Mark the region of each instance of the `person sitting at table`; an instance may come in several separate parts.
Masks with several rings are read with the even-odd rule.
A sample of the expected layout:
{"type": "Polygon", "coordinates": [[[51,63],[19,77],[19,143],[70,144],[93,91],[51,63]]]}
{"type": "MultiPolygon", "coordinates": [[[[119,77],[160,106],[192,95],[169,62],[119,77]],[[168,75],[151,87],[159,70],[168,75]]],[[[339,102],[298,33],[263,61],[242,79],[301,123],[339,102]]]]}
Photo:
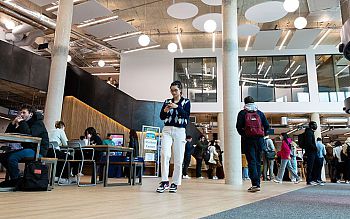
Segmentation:
{"type": "Polygon", "coordinates": [[[103,140],[103,145],[106,145],[115,146],[115,144],[113,140],[112,141],[113,137],[111,134],[107,134],[107,139],[103,140]]]}
{"type": "MultiPolygon", "coordinates": [[[[37,112],[35,108],[29,105],[25,104],[20,107],[20,112],[18,116],[9,124],[5,132],[10,133],[27,134],[34,137],[41,137],[39,156],[46,156],[49,144],[49,140],[47,131],[45,126],[43,122],[44,117],[42,113],[37,112]]],[[[7,170],[9,174],[11,180],[10,184],[15,185],[20,176],[20,172],[18,166],[19,161],[25,158],[35,158],[36,149],[37,145],[30,143],[22,143],[22,149],[11,151],[7,153],[1,154],[0,161],[7,170]]],[[[9,182],[4,182],[0,186],[6,186],[7,188],[9,182]]]]}
{"type": "MultiPolygon", "coordinates": [[[[56,121],[55,125],[55,129],[54,129],[48,131],[50,142],[57,142],[57,146],[54,148],[49,148],[47,156],[50,157],[55,157],[59,159],[59,160],[65,160],[67,155],[65,151],[61,151],[61,146],[68,146],[68,139],[65,133],[65,125],[63,121],[56,121]]],[[[67,184],[76,183],[77,179],[76,176],[78,172],[78,164],[74,162],[70,164],[71,167],[73,171],[73,176],[75,177],[69,177],[68,165],[66,165],[64,170],[63,173],[62,171],[64,163],[63,161],[59,161],[57,164],[56,174],[55,181],[59,181],[60,184],[67,184]],[[59,178],[62,172],[61,180],[59,178]]],[[[68,155],[68,160],[69,160],[73,159],[72,155],[68,155]]]]}
{"type": "MultiPolygon", "coordinates": [[[[96,129],[92,127],[88,127],[84,132],[85,142],[86,140],[86,145],[103,145],[103,143],[101,139],[98,135],[96,129]]],[[[99,151],[95,151],[94,156],[95,154],[94,158],[96,162],[100,162],[102,157],[102,153],[99,151]]],[[[90,158],[92,157],[92,152],[90,151],[84,151],[84,156],[90,158]]],[[[103,173],[102,168],[103,167],[99,166],[98,167],[99,178],[102,179],[102,175],[103,173]]]]}

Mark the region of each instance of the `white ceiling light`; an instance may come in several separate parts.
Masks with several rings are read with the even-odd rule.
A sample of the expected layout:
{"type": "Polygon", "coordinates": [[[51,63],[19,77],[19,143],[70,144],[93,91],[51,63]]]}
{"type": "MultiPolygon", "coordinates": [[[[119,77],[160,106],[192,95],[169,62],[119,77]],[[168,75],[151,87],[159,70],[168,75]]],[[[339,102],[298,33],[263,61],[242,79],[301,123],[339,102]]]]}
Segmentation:
{"type": "Polygon", "coordinates": [[[102,23],[112,20],[116,19],[119,17],[116,15],[114,16],[105,18],[98,20],[96,20],[82,24],[77,26],[79,28],[80,28],[93,25],[102,23]]]}
{"type": "Polygon", "coordinates": [[[265,2],[255,5],[250,8],[245,12],[245,16],[248,20],[253,21],[257,23],[265,23],[275,21],[280,19],[286,16],[288,13],[283,7],[283,2],[277,1],[265,1],[265,2]]]}
{"type": "Polygon", "coordinates": [[[258,68],[259,69],[258,74],[259,76],[261,72],[265,63],[264,61],[258,68]]]}
{"type": "Polygon", "coordinates": [[[313,48],[314,49],[316,49],[318,46],[326,37],[331,31],[331,29],[328,29],[325,33],[319,40],[315,45],[313,48]]]}
{"type": "Polygon", "coordinates": [[[204,26],[204,30],[209,33],[213,33],[216,29],[217,27],[217,25],[215,21],[210,19],[210,20],[205,21],[204,26]]]}
{"type": "Polygon", "coordinates": [[[142,46],[148,46],[150,43],[150,39],[148,35],[142,34],[144,35],[139,36],[138,41],[138,43],[142,46]]]}
{"type": "Polygon", "coordinates": [[[103,60],[99,60],[98,63],[99,68],[100,67],[104,67],[105,66],[105,62],[103,60]]]}
{"type": "Polygon", "coordinates": [[[248,39],[245,47],[245,51],[247,51],[248,50],[251,38],[251,36],[248,36],[248,39]]]}
{"type": "Polygon", "coordinates": [[[251,35],[253,36],[257,34],[260,30],[259,26],[252,24],[243,24],[238,26],[238,36],[242,37],[251,35]]]}
{"type": "Polygon", "coordinates": [[[176,36],[179,47],[181,53],[183,53],[183,49],[180,37],[180,36],[179,32],[176,36]]]}
{"type": "Polygon", "coordinates": [[[288,38],[289,34],[290,36],[291,30],[288,30],[288,31],[281,44],[279,48],[280,51],[283,47],[285,43],[288,38]]]}
{"type": "Polygon", "coordinates": [[[177,50],[177,44],[175,43],[169,43],[167,47],[169,52],[172,53],[176,52],[177,50]]]}
{"type": "Polygon", "coordinates": [[[128,37],[136,35],[143,33],[139,31],[136,32],[134,32],[121,35],[108,38],[107,38],[102,41],[106,42],[119,39],[128,37]]]}
{"type": "Polygon", "coordinates": [[[200,15],[202,16],[197,16],[192,22],[193,27],[198,30],[201,31],[205,32],[204,25],[205,22],[209,20],[213,20],[216,22],[216,26],[217,26],[215,31],[218,32],[218,31],[222,31],[222,23],[223,17],[221,13],[207,13],[209,14],[200,15]]]}
{"type": "Polygon", "coordinates": [[[288,12],[295,12],[299,7],[299,0],[285,0],[283,4],[284,9],[288,12]]]}
{"type": "Polygon", "coordinates": [[[138,51],[149,49],[154,48],[160,47],[160,45],[159,44],[155,45],[146,47],[139,48],[137,49],[127,50],[123,52],[125,54],[138,51]]]}
{"type": "Polygon", "coordinates": [[[307,26],[307,22],[306,18],[302,17],[297,17],[299,18],[296,18],[294,22],[294,26],[298,29],[302,29],[306,27],[307,26]]]}
{"type": "Polygon", "coordinates": [[[68,62],[70,62],[72,59],[73,58],[69,55],[68,54],[67,61],[68,62]]]}
{"type": "Polygon", "coordinates": [[[5,20],[4,24],[5,24],[6,29],[11,30],[15,28],[16,27],[16,23],[15,25],[14,21],[10,20],[5,20]]]}

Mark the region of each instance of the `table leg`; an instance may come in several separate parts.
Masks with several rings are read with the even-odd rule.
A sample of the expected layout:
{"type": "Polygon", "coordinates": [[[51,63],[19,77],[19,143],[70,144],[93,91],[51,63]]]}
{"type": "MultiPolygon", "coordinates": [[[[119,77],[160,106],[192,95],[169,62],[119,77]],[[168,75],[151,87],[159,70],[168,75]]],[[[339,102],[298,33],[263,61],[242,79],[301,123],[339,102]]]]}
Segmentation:
{"type": "Polygon", "coordinates": [[[132,162],[133,162],[133,151],[131,151],[130,154],[130,162],[129,166],[130,170],[129,177],[130,175],[130,182],[129,180],[130,185],[133,185],[134,183],[134,174],[132,162]]]}
{"type": "Polygon", "coordinates": [[[35,161],[38,161],[40,152],[40,142],[38,142],[35,155],[35,161]]]}
{"type": "Polygon", "coordinates": [[[104,187],[107,187],[108,185],[108,180],[109,164],[109,159],[110,151],[108,147],[107,149],[106,158],[106,162],[104,174],[104,187]]]}

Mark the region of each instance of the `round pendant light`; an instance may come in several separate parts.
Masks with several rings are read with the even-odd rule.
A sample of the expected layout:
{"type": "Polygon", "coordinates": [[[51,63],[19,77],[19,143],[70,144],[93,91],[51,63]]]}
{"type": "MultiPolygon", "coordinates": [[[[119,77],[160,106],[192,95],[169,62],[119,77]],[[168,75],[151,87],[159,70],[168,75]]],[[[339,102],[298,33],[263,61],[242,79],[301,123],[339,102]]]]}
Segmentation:
{"type": "Polygon", "coordinates": [[[11,30],[15,28],[16,26],[16,24],[11,20],[7,20],[4,22],[6,29],[11,30]]]}
{"type": "Polygon", "coordinates": [[[208,20],[212,20],[215,21],[216,25],[216,27],[215,31],[222,31],[222,14],[218,13],[210,13],[206,14],[196,17],[192,22],[193,27],[198,30],[201,31],[205,32],[204,25],[208,20]]]}
{"type": "Polygon", "coordinates": [[[99,68],[100,67],[104,67],[105,66],[105,62],[103,60],[99,60],[98,63],[99,68]]]}
{"type": "Polygon", "coordinates": [[[211,6],[217,6],[222,5],[222,0],[201,0],[203,3],[211,6]]]}
{"type": "Polygon", "coordinates": [[[307,22],[306,18],[302,17],[297,17],[299,18],[296,18],[294,22],[294,26],[298,29],[302,29],[306,27],[307,26],[307,22]]]}
{"type": "Polygon", "coordinates": [[[68,54],[67,61],[68,62],[70,62],[72,59],[73,58],[69,55],[68,54]]]}
{"type": "Polygon", "coordinates": [[[283,7],[283,2],[277,1],[268,1],[255,5],[251,7],[245,12],[245,16],[248,20],[253,21],[257,23],[266,23],[275,21],[280,19],[286,16],[288,13],[283,7]]]}
{"type": "Polygon", "coordinates": [[[176,52],[177,50],[177,44],[175,43],[169,43],[167,47],[169,52],[172,53],[176,52]]]}
{"type": "Polygon", "coordinates": [[[141,35],[140,35],[138,39],[138,43],[142,46],[148,46],[150,43],[150,39],[148,35],[143,34],[141,35]]]}
{"type": "Polygon", "coordinates": [[[245,36],[253,36],[257,34],[260,30],[259,26],[252,24],[243,24],[238,26],[238,36],[242,37],[245,36]]]}
{"type": "Polygon", "coordinates": [[[217,27],[217,25],[215,21],[210,19],[210,20],[205,21],[204,26],[204,30],[209,33],[213,33],[216,29],[217,27]]]}
{"type": "Polygon", "coordinates": [[[284,9],[288,12],[295,12],[299,7],[299,0],[285,0],[283,4],[284,9]]]}

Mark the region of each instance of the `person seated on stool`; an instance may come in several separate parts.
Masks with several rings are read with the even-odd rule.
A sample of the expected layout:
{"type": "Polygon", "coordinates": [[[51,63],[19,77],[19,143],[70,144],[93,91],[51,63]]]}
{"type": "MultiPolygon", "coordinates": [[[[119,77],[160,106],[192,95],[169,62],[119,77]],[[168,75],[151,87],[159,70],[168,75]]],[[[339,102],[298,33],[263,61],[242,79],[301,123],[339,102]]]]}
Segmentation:
{"type": "MultiPolygon", "coordinates": [[[[34,137],[38,137],[42,138],[40,146],[40,152],[39,156],[46,156],[49,144],[49,140],[47,131],[45,126],[43,122],[44,117],[42,113],[37,112],[35,108],[26,104],[21,106],[19,115],[9,124],[5,132],[7,133],[11,133],[26,134],[34,137]]],[[[16,150],[1,154],[0,159],[1,164],[6,168],[9,174],[11,181],[5,181],[0,184],[0,187],[8,187],[15,186],[20,176],[20,172],[18,166],[19,161],[25,158],[32,158],[34,159],[36,151],[37,144],[27,143],[22,144],[23,149],[16,150]]]]}

